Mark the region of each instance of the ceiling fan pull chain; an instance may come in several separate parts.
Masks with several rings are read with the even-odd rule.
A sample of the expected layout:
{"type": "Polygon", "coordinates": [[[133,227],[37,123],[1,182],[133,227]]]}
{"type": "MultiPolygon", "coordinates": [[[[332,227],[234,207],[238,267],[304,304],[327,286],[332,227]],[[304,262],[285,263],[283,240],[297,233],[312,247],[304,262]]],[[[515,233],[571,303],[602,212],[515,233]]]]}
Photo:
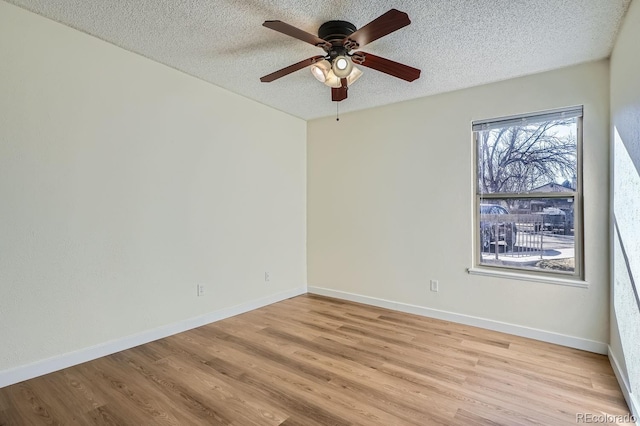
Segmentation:
{"type": "Polygon", "coordinates": [[[336,102],[336,121],[339,121],[339,102],[336,102]]]}

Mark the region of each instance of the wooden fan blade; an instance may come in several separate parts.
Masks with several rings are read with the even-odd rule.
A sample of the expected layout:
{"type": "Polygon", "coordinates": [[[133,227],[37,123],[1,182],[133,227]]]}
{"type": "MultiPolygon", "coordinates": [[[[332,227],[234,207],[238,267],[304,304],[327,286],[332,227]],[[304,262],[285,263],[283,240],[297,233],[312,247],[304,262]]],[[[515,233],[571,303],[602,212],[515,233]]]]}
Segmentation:
{"type": "Polygon", "coordinates": [[[332,88],[332,101],[338,102],[343,100],[347,98],[348,87],[347,86],[347,79],[342,77],[341,82],[341,87],[339,88],[332,88]]]}
{"type": "Polygon", "coordinates": [[[297,63],[284,68],[262,77],[260,79],[261,82],[271,82],[282,77],[306,67],[311,65],[316,62],[324,58],[321,54],[304,60],[297,63]]]}
{"type": "Polygon", "coordinates": [[[359,45],[361,47],[410,24],[411,22],[407,14],[396,9],[392,9],[359,29],[344,39],[343,40],[343,44],[349,40],[356,41],[359,45]]]}
{"type": "Polygon", "coordinates": [[[327,46],[331,47],[331,44],[324,40],[312,34],[297,28],[293,26],[278,20],[268,20],[263,23],[263,26],[274,30],[282,33],[289,36],[303,41],[319,47],[327,46]]]}
{"type": "Polygon", "coordinates": [[[371,54],[363,52],[356,52],[357,55],[354,54],[355,62],[361,65],[390,75],[410,82],[415,80],[420,77],[421,70],[381,57],[371,54]]]}

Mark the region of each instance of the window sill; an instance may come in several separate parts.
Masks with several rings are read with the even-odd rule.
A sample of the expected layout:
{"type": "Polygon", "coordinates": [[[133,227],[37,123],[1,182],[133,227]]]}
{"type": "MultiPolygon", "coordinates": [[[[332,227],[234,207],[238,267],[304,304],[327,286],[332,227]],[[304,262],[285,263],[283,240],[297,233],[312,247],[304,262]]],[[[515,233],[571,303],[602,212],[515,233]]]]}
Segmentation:
{"type": "Polygon", "coordinates": [[[490,276],[492,277],[507,278],[519,280],[536,282],[582,288],[589,288],[589,284],[585,281],[580,279],[554,277],[535,274],[531,274],[484,268],[468,268],[467,272],[472,275],[490,276]]]}

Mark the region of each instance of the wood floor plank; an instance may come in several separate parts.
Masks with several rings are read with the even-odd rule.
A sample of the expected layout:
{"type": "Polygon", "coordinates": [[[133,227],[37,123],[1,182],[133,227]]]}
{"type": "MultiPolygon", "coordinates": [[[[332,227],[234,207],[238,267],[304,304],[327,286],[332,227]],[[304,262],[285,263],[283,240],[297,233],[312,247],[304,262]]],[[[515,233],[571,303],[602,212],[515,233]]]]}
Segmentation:
{"type": "MultiPolygon", "coordinates": [[[[250,365],[252,370],[264,380],[274,381],[283,386],[283,390],[308,400],[317,406],[331,406],[332,413],[339,415],[341,419],[347,419],[355,424],[360,424],[357,420],[351,418],[355,412],[366,421],[361,424],[394,424],[398,417],[363,402],[359,396],[347,393],[344,388],[330,381],[341,376],[357,376],[363,378],[353,370],[347,369],[340,370],[324,367],[331,375],[331,380],[324,380],[316,375],[308,375],[297,368],[301,364],[297,361],[309,362],[311,358],[292,354],[290,362],[284,364],[274,360],[262,359],[256,363],[252,355],[237,350],[229,355],[250,365]],[[337,399],[336,395],[341,395],[337,399]]],[[[314,357],[313,364],[319,364],[318,360],[314,357]]]]}
{"type": "Polygon", "coordinates": [[[288,412],[271,403],[265,402],[258,398],[254,398],[250,393],[245,392],[232,382],[227,381],[227,378],[221,378],[211,374],[211,368],[205,364],[195,365],[190,361],[178,357],[165,359],[157,364],[162,366],[167,375],[173,377],[185,385],[194,388],[200,394],[206,397],[211,403],[222,405],[235,413],[233,422],[239,424],[266,425],[278,425],[288,418],[288,412]]]}
{"type": "Polygon", "coordinates": [[[0,426],[11,426],[25,424],[24,417],[20,416],[14,408],[8,408],[4,410],[0,410],[0,426]]]}
{"type": "MultiPolygon", "coordinates": [[[[195,418],[191,416],[185,416],[182,412],[174,410],[175,403],[156,390],[132,371],[126,364],[115,361],[112,355],[79,366],[84,375],[95,388],[105,394],[112,408],[117,406],[120,414],[127,419],[139,424],[150,423],[166,425],[174,425],[194,423],[195,418]]],[[[221,422],[213,424],[225,424],[221,422]]]]}
{"type": "Polygon", "coordinates": [[[70,385],[63,372],[61,375],[48,375],[37,378],[29,382],[33,392],[38,395],[48,406],[57,408],[56,411],[63,412],[69,415],[64,417],[58,417],[61,423],[72,424],[86,424],[90,422],[88,413],[105,403],[94,398],[86,393],[78,393],[76,388],[70,385]],[[65,407],[63,410],[56,407],[65,407]]]}
{"type": "Polygon", "coordinates": [[[58,425],[65,424],[60,414],[65,412],[59,407],[53,408],[43,400],[48,395],[37,395],[34,391],[30,382],[22,382],[8,388],[7,394],[7,401],[11,404],[9,408],[8,412],[12,413],[14,418],[19,419],[29,419],[29,423],[36,424],[58,425]]]}
{"type": "Polygon", "coordinates": [[[208,396],[200,392],[192,386],[185,386],[177,378],[166,375],[152,363],[132,351],[126,353],[115,354],[112,359],[119,364],[126,364],[133,370],[131,374],[136,374],[145,379],[145,383],[171,401],[173,407],[172,414],[179,412],[189,418],[195,419],[201,423],[214,424],[230,424],[234,418],[234,414],[226,404],[213,404],[208,396]]]}
{"type": "Polygon", "coordinates": [[[87,417],[91,420],[87,424],[106,426],[132,426],[136,424],[130,419],[123,418],[117,410],[112,410],[109,405],[102,405],[88,412],[87,417]]]}
{"type": "Polygon", "coordinates": [[[145,424],[261,426],[382,425],[575,425],[577,413],[624,415],[629,413],[607,357],[564,347],[464,325],[315,295],[303,295],[51,374],[0,389],[0,426],[45,425],[141,425],[145,424]]]}

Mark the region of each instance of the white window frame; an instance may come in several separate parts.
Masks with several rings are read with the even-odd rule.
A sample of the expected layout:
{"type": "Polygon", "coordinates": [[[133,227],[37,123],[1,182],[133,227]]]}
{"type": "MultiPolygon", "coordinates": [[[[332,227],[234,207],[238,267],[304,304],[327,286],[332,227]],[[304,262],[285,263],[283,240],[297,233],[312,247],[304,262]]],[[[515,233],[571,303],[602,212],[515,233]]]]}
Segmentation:
{"type": "Polygon", "coordinates": [[[583,106],[570,107],[479,121],[472,121],[474,172],[474,204],[473,249],[474,267],[467,269],[470,274],[486,275],[580,287],[589,286],[584,280],[584,245],[582,161],[583,132],[583,106]],[[481,131],[523,124],[562,119],[564,118],[576,118],[576,149],[577,171],[575,192],[567,192],[481,193],[479,186],[479,160],[478,155],[479,135],[481,131]],[[516,198],[532,199],[541,198],[567,198],[572,196],[574,200],[574,245],[575,267],[573,273],[493,264],[481,263],[481,250],[480,235],[481,231],[480,206],[481,200],[516,198]]]}

